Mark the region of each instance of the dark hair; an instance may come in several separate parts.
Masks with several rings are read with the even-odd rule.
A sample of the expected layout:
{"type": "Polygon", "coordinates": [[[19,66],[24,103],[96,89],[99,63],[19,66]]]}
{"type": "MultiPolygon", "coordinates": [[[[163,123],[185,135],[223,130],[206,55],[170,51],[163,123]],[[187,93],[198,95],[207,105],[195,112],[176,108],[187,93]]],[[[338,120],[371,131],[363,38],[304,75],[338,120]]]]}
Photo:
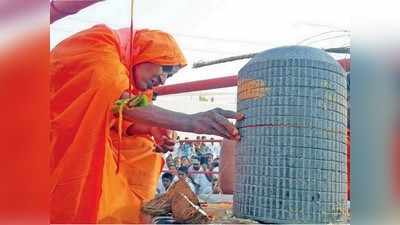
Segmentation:
{"type": "Polygon", "coordinates": [[[173,175],[170,173],[167,172],[162,175],[162,179],[166,178],[167,179],[173,180],[173,175]]]}
{"type": "Polygon", "coordinates": [[[186,174],[187,176],[188,174],[188,167],[184,166],[182,166],[177,170],[180,171],[186,174]]]}
{"type": "Polygon", "coordinates": [[[210,164],[214,167],[218,167],[219,166],[219,162],[218,161],[214,161],[210,164]]]}
{"type": "Polygon", "coordinates": [[[208,159],[204,156],[203,155],[200,159],[200,163],[201,165],[206,164],[208,164],[208,159]]]}

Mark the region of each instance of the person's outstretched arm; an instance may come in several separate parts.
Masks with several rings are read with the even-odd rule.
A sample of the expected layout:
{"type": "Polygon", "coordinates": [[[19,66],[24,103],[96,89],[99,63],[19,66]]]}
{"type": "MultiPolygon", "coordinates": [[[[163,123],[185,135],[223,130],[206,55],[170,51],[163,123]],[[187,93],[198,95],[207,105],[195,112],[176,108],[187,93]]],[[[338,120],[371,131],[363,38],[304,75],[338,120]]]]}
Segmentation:
{"type": "Polygon", "coordinates": [[[139,121],[150,126],[159,127],[178,131],[189,132],[204,134],[217,135],[225,138],[239,140],[240,138],[238,130],[236,128],[228,119],[233,119],[240,120],[244,118],[244,115],[239,113],[218,108],[204,112],[193,114],[185,114],[169,110],[153,105],[149,105],[144,107],[136,107],[123,110],[124,119],[132,121],[139,121]]]}

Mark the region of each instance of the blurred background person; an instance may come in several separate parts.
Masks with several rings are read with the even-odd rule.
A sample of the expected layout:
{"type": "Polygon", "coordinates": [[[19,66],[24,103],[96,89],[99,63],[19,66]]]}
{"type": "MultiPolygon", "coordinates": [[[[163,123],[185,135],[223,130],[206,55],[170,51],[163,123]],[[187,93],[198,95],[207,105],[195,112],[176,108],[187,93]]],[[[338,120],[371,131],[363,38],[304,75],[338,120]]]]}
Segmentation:
{"type": "Polygon", "coordinates": [[[159,195],[165,193],[166,191],[172,183],[174,179],[174,175],[168,172],[165,172],[161,177],[161,186],[160,184],[157,188],[157,194],[159,195]]]}
{"type": "Polygon", "coordinates": [[[176,138],[175,146],[174,144],[173,152],[170,153],[172,154],[174,158],[177,156],[179,156],[179,152],[181,145],[180,138],[178,135],[176,138]]]}
{"type": "Polygon", "coordinates": [[[212,177],[213,181],[215,179],[219,179],[219,162],[217,160],[213,160],[215,161],[212,161],[210,171],[213,172],[212,177]]]}
{"type": "Polygon", "coordinates": [[[181,162],[182,166],[189,168],[191,165],[191,163],[188,157],[184,156],[182,157],[181,158],[181,162]]]}
{"type": "Polygon", "coordinates": [[[212,163],[214,159],[213,156],[213,154],[209,152],[204,155],[205,161],[206,165],[207,163],[208,169],[211,169],[212,163]]]}
{"type": "Polygon", "coordinates": [[[196,188],[196,194],[200,195],[201,194],[209,194],[213,192],[212,188],[212,184],[205,173],[197,173],[200,172],[206,172],[208,171],[207,166],[201,166],[200,161],[195,159],[192,162],[192,168],[193,170],[191,174],[192,181],[193,181],[196,188]]]}
{"type": "Polygon", "coordinates": [[[220,157],[220,153],[221,149],[220,143],[216,142],[215,142],[213,137],[211,137],[210,140],[211,141],[207,143],[207,147],[210,149],[213,154],[214,159],[215,158],[219,158],[220,157]]]}
{"type": "Polygon", "coordinates": [[[174,162],[176,167],[177,168],[181,167],[181,160],[178,156],[174,158],[174,162]]]}
{"type": "Polygon", "coordinates": [[[189,175],[188,167],[183,166],[178,169],[178,178],[186,181],[189,186],[194,194],[195,192],[196,194],[196,188],[191,177],[189,175]]]}
{"type": "Polygon", "coordinates": [[[176,175],[177,175],[177,168],[174,162],[172,162],[168,165],[168,169],[171,174],[176,175]]]}
{"type": "Polygon", "coordinates": [[[214,179],[212,183],[213,189],[213,194],[222,194],[222,189],[221,191],[219,179],[214,179]]]}
{"type": "Polygon", "coordinates": [[[179,156],[182,157],[188,157],[188,158],[195,154],[194,149],[192,143],[189,142],[188,139],[189,141],[188,137],[185,137],[185,141],[180,147],[179,152],[179,156]]]}
{"type": "Polygon", "coordinates": [[[196,141],[195,141],[191,144],[193,144],[193,147],[197,156],[199,156],[200,146],[201,142],[201,138],[200,136],[196,136],[196,141]]]}

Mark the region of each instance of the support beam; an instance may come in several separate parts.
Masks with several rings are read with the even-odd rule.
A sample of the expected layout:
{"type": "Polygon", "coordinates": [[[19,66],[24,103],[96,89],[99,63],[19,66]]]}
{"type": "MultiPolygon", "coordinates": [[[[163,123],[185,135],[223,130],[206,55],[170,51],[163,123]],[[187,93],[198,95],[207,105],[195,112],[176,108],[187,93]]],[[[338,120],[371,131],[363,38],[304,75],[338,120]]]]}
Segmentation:
{"type": "MultiPolygon", "coordinates": [[[[229,76],[211,79],[196,81],[177,84],[161,86],[154,89],[154,93],[158,96],[164,95],[175,94],[190,92],[215,89],[221,88],[232,87],[237,86],[237,80],[238,82],[237,74],[233,76],[229,76]]],[[[337,62],[348,72],[350,71],[350,67],[351,59],[342,59],[337,62]]]]}
{"type": "Polygon", "coordinates": [[[163,86],[158,87],[154,89],[154,93],[158,96],[162,95],[175,94],[189,92],[206,90],[222,88],[231,87],[233,87],[237,85],[237,75],[233,75],[235,76],[230,76],[212,79],[203,80],[183,83],[163,86]]]}

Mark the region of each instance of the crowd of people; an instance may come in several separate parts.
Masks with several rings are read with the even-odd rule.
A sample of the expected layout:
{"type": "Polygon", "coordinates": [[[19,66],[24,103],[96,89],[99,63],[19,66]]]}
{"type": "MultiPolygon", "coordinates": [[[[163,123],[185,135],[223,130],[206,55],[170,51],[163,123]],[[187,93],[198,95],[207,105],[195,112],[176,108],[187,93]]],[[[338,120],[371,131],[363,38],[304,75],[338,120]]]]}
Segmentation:
{"type": "Polygon", "coordinates": [[[197,136],[195,140],[190,140],[187,136],[182,141],[178,135],[177,141],[174,147],[174,151],[165,154],[165,163],[162,174],[157,189],[157,194],[165,193],[169,186],[180,178],[185,180],[194,193],[198,195],[205,194],[214,194],[221,193],[219,186],[219,178],[218,174],[219,170],[219,163],[221,146],[219,142],[215,141],[213,137],[207,140],[207,136],[197,136]]]}

